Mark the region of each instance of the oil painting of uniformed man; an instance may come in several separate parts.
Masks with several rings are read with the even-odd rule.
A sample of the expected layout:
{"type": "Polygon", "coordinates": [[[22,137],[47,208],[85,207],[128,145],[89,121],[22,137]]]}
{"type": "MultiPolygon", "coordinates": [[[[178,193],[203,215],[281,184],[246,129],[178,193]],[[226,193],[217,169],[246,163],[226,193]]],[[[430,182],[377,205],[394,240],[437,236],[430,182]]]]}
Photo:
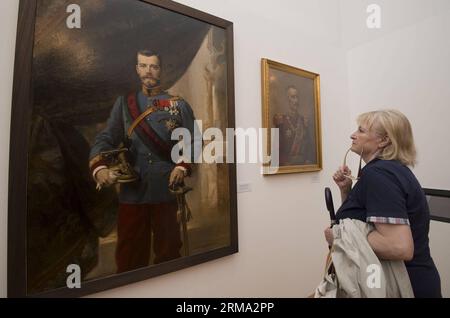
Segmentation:
{"type": "Polygon", "coordinates": [[[152,267],[163,268],[165,264],[228,247],[233,239],[230,225],[233,211],[229,180],[231,169],[229,165],[218,163],[207,164],[197,160],[201,155],[203,145],[201,131],[214,126],[224,131],[229,125],[227,67],[228,39],[224,29],[159,6],[136,0],[77,0],[81,21],[78,27],[69,27],[67,9],[73,1],[66,0],[39,0],[37,4],[33,59],[33,110],[28,152],[27,219],[27,293],[33,295],[67,287],[68,266],[75,264],[80,267],[81,283],[152,267]],[[179,140],[172,140],[172,132],[182,127],[192,134],[191,146],[200,147],[190,157],[174,161],[170,152],[179,140]]]}
{"type": "Polygon", "coordinates": [[[277,159],[270,163],[270,169],[265,174],[304,172],[319,171],[322,165],[321,152],[320,107],[319,75],[311,72],[266,59],[262,59],[263,73],[263,127],[277,130],[277,140],[271,140],[270,149],[271,153],[277,152],[277,159]]]}

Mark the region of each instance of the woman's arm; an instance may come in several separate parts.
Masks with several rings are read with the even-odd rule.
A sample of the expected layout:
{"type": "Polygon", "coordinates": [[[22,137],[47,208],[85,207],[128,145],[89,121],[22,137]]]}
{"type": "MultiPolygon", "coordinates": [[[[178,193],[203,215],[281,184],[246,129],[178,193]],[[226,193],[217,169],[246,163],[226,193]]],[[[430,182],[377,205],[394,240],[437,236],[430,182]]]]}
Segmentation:
{"type": "Polygon", "coordinates": [[[409,225],[387,224],[375,223],[375,230],[368,235],[368,240],[370,245],[379,259],[390,260],[401,260],[408,261],[412,260],[414,253],[414,245],[411,230],[409,225]]]}

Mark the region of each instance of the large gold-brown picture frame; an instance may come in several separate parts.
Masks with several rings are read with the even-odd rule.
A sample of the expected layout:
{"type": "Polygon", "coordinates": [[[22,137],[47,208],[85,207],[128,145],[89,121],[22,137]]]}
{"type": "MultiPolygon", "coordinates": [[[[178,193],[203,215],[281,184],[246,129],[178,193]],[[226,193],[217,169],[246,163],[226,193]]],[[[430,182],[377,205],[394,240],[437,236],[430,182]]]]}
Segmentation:
{"type": "Polygon", "coordinates": [[[304,172],[322,171],[321,121],[320,110],[320,75],[312,72],[263,58],[261,62],[262,72],[262,114],[263,128],[267,128],[266,143],[267,155],[271,156],[271,160],[263,164],[263,174],[267,175],[304,172]]]}

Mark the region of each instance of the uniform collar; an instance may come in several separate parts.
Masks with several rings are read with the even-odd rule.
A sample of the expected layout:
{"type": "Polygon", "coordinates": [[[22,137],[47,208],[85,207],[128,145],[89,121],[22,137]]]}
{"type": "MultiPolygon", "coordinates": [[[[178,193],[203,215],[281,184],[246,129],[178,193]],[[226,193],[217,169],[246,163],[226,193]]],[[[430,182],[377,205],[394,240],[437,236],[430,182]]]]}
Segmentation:
{"type": "Polygon", "coordinates": [[[142,91],[145,96],[149,97],[153,97],[159,95],[160,95],[164,92],[163,91],[161,87],[162,86],[156,86],[152,88],[149,88],[143,87],[142,91]]]}

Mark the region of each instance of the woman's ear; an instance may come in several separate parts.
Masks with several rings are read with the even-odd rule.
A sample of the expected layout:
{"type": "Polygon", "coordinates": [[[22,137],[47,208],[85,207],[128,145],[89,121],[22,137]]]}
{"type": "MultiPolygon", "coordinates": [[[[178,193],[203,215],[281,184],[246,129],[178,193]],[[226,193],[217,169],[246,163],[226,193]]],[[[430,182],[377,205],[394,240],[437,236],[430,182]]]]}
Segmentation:
{"type": "Polygon", "coordinates": [[[389,145],[391,144],[390,138],[386,135],[387,136],[382,137],[380,142],[379,144],[379,148],[384,148],[389,145]]]}

